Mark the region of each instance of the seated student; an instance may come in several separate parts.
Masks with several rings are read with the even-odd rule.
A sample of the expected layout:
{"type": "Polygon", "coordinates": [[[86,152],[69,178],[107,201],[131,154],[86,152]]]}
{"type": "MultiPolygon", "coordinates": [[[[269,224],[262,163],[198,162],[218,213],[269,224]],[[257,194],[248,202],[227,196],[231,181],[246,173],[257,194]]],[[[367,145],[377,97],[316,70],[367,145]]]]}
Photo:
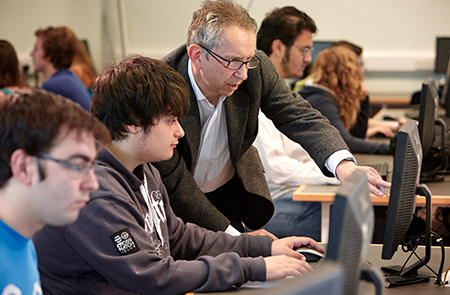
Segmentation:
{"type": "Polygon", "coordinates": [[[23,76],[19,67],[19,61],[16,53],[14,48],[11,43],[5,40],[0,40],[0,61],[1,59],[0,68],[0,97],[10,94],[14,91],[23,87],[27,86],[24,80],[23,76]]]}
{"type": "Polygon", "coordinates": [[[247,234],[232,236],[226,233],[210,231],[191,223],[186,224],[172,212],[168,195],[157,170],[149,163],[169,159],[184,132],[177,119],[189,110],[189,90],[182,76],[168,65],[160,61],[138,56],[125,59],[118,66],[105,70],[95,82],[91,110],[92,114],[107,125],[112,134],[113,141],[99,156],[95,170],[101,189],[91,194],[91,198],[75,224],[65,227],[46,227],[34,236],[39,261],[43,290],[47,294],[183,294],[191,290],[202,291],[214,291],[225,290],[248,281],[259,281],[279,279],[289,275],[298,275],[312,269],[293,248],[306,245],[323,250],[314,240],[304,237],[293,237],[276,240],[266,236],[255,236],[247,234]]]}
{"type": "Polygon", "coordinates": [[[74,222],[78,217],[80,211],[89,199],[89,193],[97,189],[98,185],[96,177],[91,169],[98,152],[96,139],[105,144],[110,141],[110,135],[106,127],[96,119],[92,117],[78,105],[67,99],[41,89],[19,89],[12,94],[0,99],[0,237],[0,294],[42,294],[35,249],[31,237],[46,225],[63,226],[74,222]]]}
{"type": "Polygon", "coordinates": [[[313,84],[304,86],[299,93],[315,108],[319,110],[340,132],[352,153],[383,154],[387,154],[391,151],[388,144],[367,141],[363,138],[357,137],[350,132],[351,128],[357,121],[357,115],[361,107],[361,102],[365,100],[366,95],[362,86],[363,77],[359,65],[356,54],[349,49],[342,46],[336,46],[325,49],[318,54],[314,63],[312,72],[313,78],[313,84]]]}
{"type": "MultiPolygon", "coordinates": [[[[382,134],[387,137],[393,136],[398,130],[402,125],[400,120],[396,126],[392,124],[388,125],[383,122],[375,120],[370,117],[370,105],[369,94],[364,82],[362,80],[362,89],[367,97],[362,101],[360,110],[358,114],[357,122],[352,126],[351,133],[356,136],[363,138],[370,138],[378,134],[382,134]]],[[[354,51],[358,58],[358,63],[360,67],[361,73],[364,74],[363,51],[362,47],[350,42],[343,40],[335,42],[330,46],[342,46],[354,51]]]]}
{"type": "MultiPolygon", "coordinates": [[[[258,134],[253,145],[258,149],[265,172],[265,176],[275,207],[275,214],[263,228],[279,237],[284,237],[293,235],[308,236],[318,241],[321,236],[321,202],[303,202],[293,201],[293,192],[302,184],[318,185],[325,184],[339,184],[337,179],[324,176],[322,172],[314,161],[303,148],[280,132],[275,126],[261,111],[259,115],[258,134]]],[[[311,59],[311,53],[313,42],[312,37],[317,28],[314,21],[305,13],[291,6],[286,6],[281,8],[277,8],[265,16],[257,35],[257,47],[265,52],[276,67],[277,72],[281,78],[297,78],[303,75],[303,71],[311,59]]]]}
{"type": "Polygon", "coordinates": [[[78,103],[89,112],[90,98],[88,91],[78,77],[68,69],[72,63],[76,50],[73,42],[71,42],[71,37],[64,27],[50,27],[46,29],[40,29],[35,32],[37,39],[34,47],[31,53],[34,69],[41,74],[45,81],[42,85],[43,89],[66,97],[78,103]]]}

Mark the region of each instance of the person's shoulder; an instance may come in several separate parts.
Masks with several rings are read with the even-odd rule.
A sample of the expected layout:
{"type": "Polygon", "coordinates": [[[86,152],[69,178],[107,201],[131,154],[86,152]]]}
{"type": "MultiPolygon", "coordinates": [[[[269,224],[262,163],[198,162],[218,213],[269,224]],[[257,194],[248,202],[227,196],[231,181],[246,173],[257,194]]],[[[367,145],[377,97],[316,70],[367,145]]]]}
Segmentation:
{"type": "Polygon", "coordinates": [[[309,101],[313,100],[326,101],[333,100],[333,95],[330,90],[326,89],[326,87],[321,87],[317,85],[305,85],[299,92],[299,94],[307,100],[309,101]]]}
{"type": "Polygon", "coordinates": [[[171,67],[176,68],[183,56],[187,55],[187,49],[186,44],[184,44],[176,48],[161,59],[163,61],[170,65],[171,67]]]}

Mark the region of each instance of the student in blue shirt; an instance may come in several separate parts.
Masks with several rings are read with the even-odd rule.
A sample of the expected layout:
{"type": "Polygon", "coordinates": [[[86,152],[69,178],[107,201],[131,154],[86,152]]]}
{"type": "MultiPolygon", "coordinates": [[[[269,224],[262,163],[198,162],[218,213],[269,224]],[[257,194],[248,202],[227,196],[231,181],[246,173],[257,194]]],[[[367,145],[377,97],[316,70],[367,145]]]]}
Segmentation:
{"type": "Polygon", "coordinates": [[[97,140],[104,144],[110,142],[110,135],[105,126],[86,112],[79,106],[67,99],[40,89],[22,89],[15,92],[0,101],[0,237],[0,294],[42,294],[37,264],[36,252],[31,237],[47,224],[61,226],[73,223],[78,217],[80,211],[89,199],[89,193],[99,188],[97,178],[91,169],[98,152],[97,140]]]}

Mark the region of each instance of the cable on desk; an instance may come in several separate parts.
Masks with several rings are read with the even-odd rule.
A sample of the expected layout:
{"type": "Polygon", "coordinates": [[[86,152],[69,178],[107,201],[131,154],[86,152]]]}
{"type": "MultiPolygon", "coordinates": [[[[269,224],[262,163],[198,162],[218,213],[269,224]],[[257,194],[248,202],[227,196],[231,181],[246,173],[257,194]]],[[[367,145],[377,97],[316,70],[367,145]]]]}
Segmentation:
{"type": "Polygon", "coordinates": [[[426,264],[425,264],[421,258],[416,252],[416,250],[419,245],[423,240],[425,238],[425,234],[422,234],[418,236],[412,237],[410,239],[406,248],[413,252],[411,254],[405,262],[401,269],[400,273],[406,265],[411,256],[414,254],[418,260],[422,262],[436,277],[435,282],[435,284],[441,285],[445,285],[445,281],[444,283],[441,278],[443,270],[443,266],[445,259],[445,249],[443,240],[436,232],[432,231],[431,232],[431,236],[436,238],[436,241],[440,244],[441,248],[441,260],[439,268],[438,273],[437,273],[430,267],[426,264]]]}

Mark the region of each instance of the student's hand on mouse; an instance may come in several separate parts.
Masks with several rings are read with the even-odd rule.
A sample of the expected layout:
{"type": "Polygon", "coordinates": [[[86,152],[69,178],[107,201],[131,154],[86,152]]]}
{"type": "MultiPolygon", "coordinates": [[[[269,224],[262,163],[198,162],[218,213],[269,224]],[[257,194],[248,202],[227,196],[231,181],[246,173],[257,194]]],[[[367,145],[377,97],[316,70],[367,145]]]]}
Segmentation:
{"type": "Polygon", "coordinates": [[[324,249],[314,240],[310,238],[306,237],[286,237],[288,238],[283,238],[272,242],[271,255],[286,255],[298,259],[305,260],[306,258],[301,254],[294,250],[302,246],[308,246],[312,248],[316,249],[324,253],[324,249]]]}
{"type": "Polygon", "coordinates": [[[246,234],[255,235],[264,236],[268,236],[274,239],[274,240],[278,240],[278,238],[273,234],[269,232],[264,229],[258,229],[260,230],[256,230],[251,232],[246,232],[246,234]]]}
{"type": "Polygon", "coordinates": [[[342,160],[338,165],[336,169],[336,174],[338,178],[341,182],[345,182],[345,179],[352,174],[354,170],[359,169],[365,171],[367,175],[370,193],[380,197],[384,197],[384,188],[391,188],[391,183],[384,181],[377,171],[374,168],[366,166],[358,166],[352,161],[346,160],[342,160]]]}
{"type": "Polygon", "coordinates": [[[266,280],[268,281],[281,279],[287,276],[299,276],[308,273],[314,269],[305,261],[293,258],[286,255],[279,255],[266,257],[264,259],[266,266],[266,280]]]}

